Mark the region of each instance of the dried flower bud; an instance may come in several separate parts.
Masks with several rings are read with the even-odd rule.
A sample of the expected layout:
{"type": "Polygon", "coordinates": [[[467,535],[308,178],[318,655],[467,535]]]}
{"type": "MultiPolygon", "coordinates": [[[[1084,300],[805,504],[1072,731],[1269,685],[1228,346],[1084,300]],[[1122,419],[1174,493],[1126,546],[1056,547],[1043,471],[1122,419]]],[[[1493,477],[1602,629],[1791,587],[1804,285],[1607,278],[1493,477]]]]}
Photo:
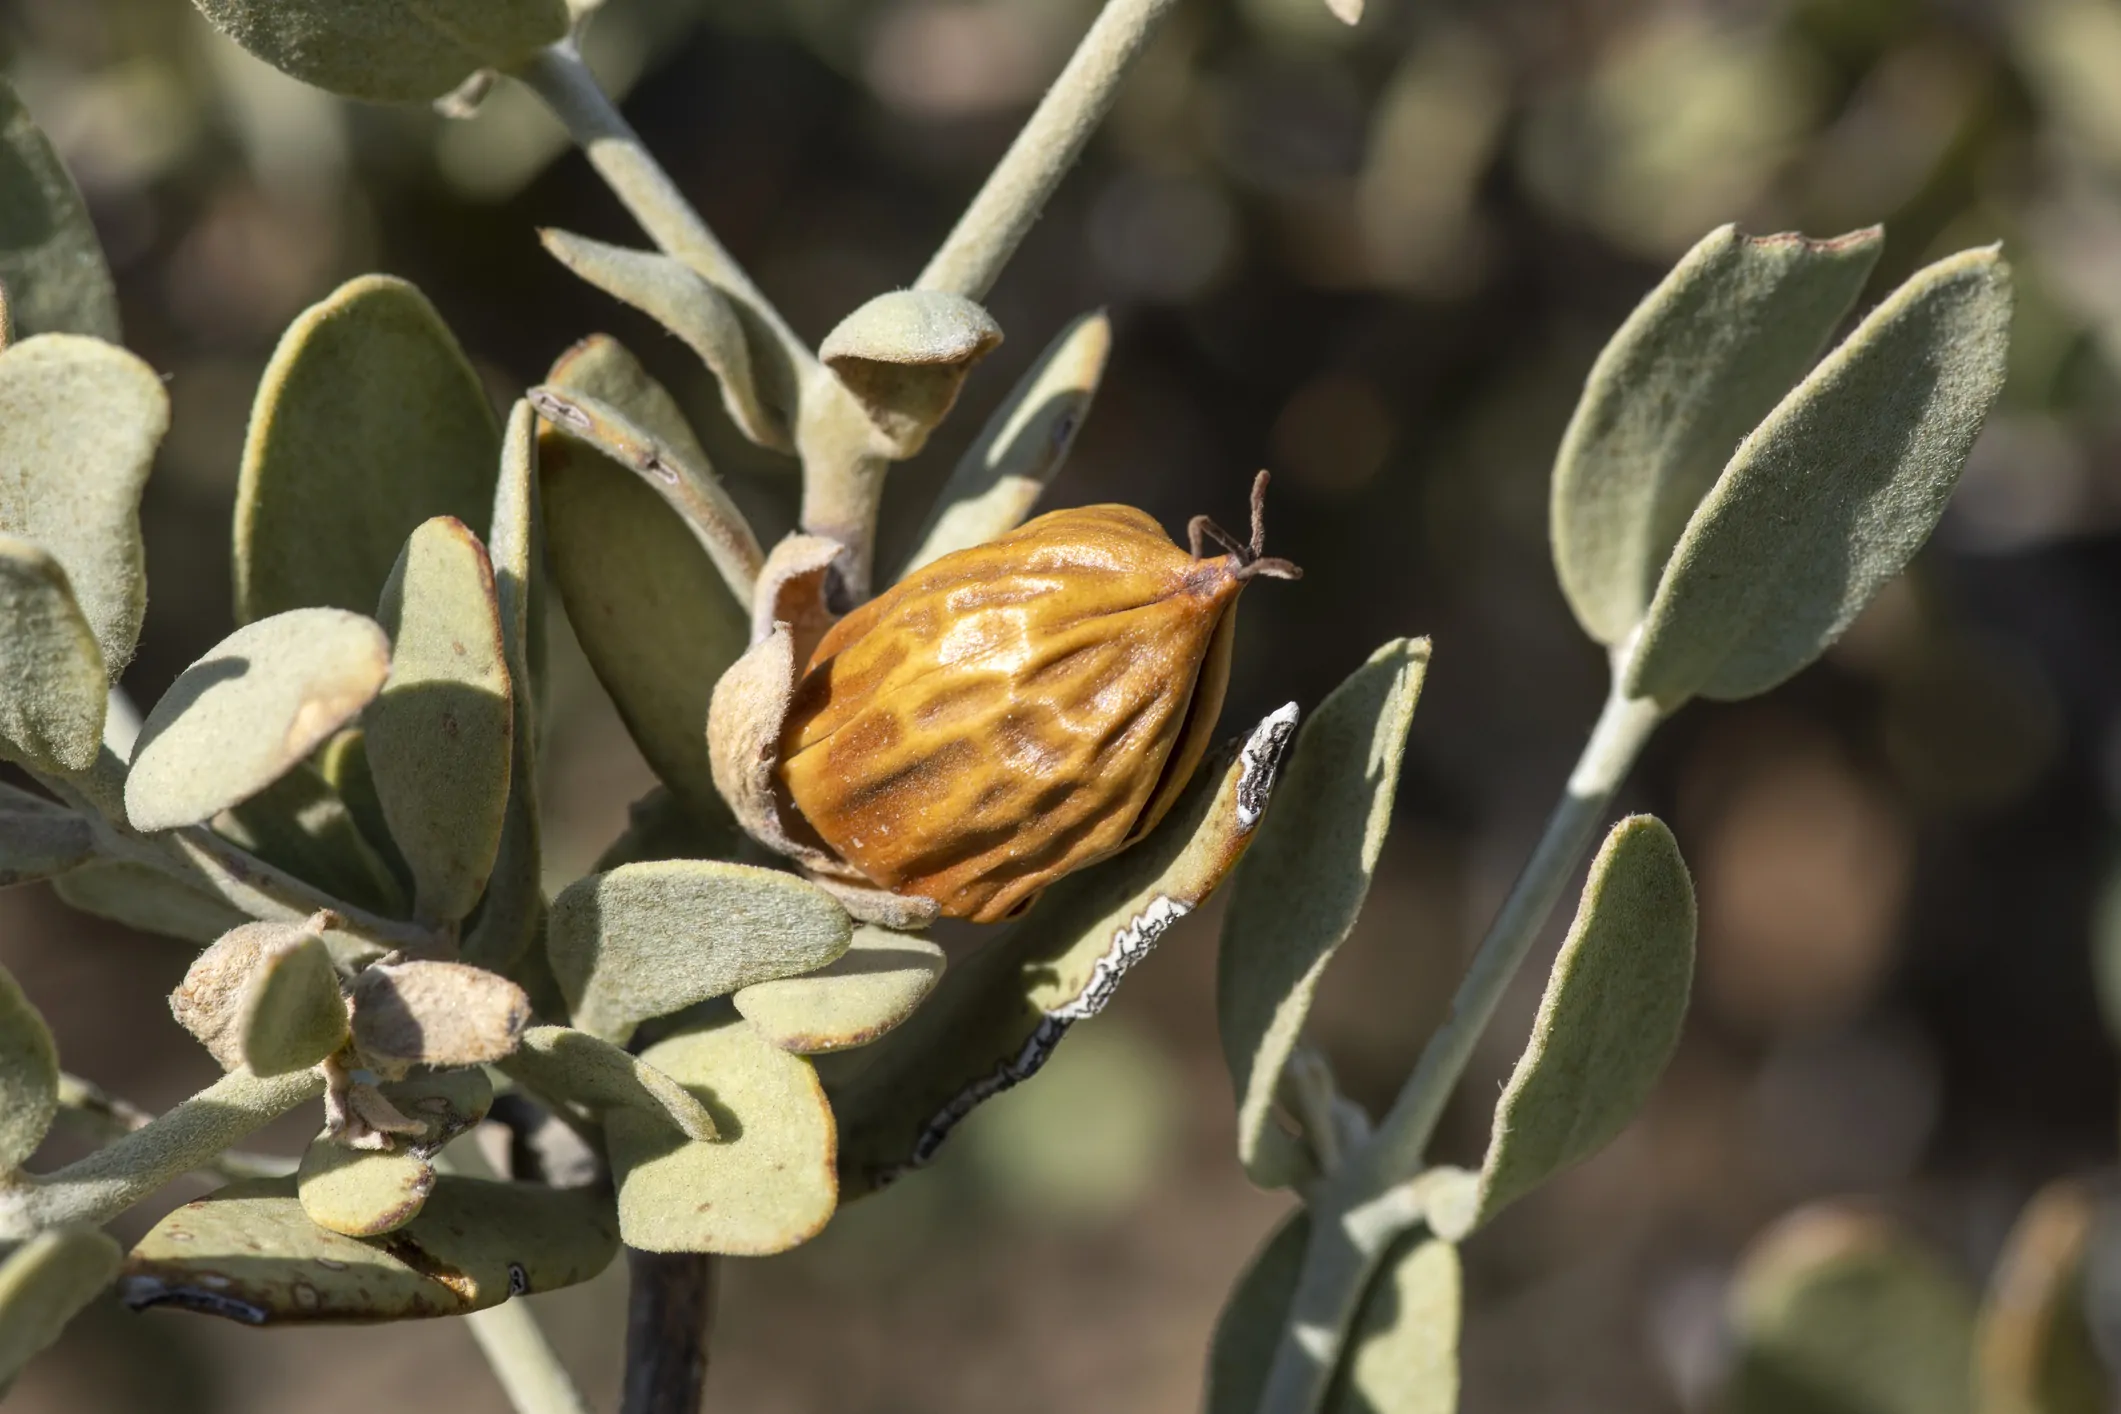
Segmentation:
{"type": "Polygon", "coordinates": [[[1018,911],[1054,880],[1129,845],[1153,828],[1178,796],[1207,748],[1226,685],[1235,601],[1254,575],[1295,578],[1295,566],[1262,556],[1263,472],[1253,487],[1253,538],[1243,544],[1202,516],[1192,523],[1190,556],[1140,510],[1109,504],[1048,514],[995,541],[936,559],[840,621],[818,642],[789,708],[781,736],[780,777],[797,811],[836,854],[882,890],[934,900],[944,915],[994,922],[1018,911]],[[1227,553],[1204,557],[1211,540],[1227,553]]]}

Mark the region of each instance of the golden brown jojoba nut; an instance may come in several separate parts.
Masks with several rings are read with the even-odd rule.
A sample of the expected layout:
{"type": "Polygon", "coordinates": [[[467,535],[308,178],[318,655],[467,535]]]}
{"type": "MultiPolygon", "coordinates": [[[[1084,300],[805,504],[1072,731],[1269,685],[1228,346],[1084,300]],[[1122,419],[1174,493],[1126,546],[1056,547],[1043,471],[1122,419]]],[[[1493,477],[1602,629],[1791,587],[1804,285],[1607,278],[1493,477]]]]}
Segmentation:
{"type": "Polygon", "coordinates": [[[1245,582],[1260,574],[1293,579],[1295,567],[1260,554],[1262,474],[1254,489],[1254,541],[1242,544],[1202,517],[1192,523],[1193,554],[1179,548],[1145,512],[1105,504],[1047,514],[992,542],[937,558],[838,622],[817,645],[792,701],[781,739],[781,778],[796,809],[837,854],[883,890],[935,900],[943,915],[991,923],[1016,913],[1057,878],[1120,850],[1150,831],[1172,805],[1206,752],[1227,682],[1235,603],[1245,582]],[[1216,540],[1228,553],[1203,559],[1202,540],[1216,540]]]}

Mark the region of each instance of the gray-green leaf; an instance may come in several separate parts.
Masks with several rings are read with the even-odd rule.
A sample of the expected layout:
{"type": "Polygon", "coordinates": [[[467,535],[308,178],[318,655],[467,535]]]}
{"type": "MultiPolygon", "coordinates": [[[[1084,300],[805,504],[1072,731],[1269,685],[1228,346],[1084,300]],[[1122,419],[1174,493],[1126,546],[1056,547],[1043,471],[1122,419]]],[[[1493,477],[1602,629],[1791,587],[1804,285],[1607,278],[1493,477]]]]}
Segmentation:
{"type": "Polygon", "coordinates": [[[94,764],[101,746],[108,694],[104,661],[98,643],[58,561],[33,542],[0,533],[0,753],[39,771],[64,775],[82,773],[94,764]]]}
{"type": "Polygon", "coordinates": [[[1418,1229],[1393,1246],[1366,1294],[1341,1367],[1325,1405],[1327,1414],[1455,1414],[1459,1390],[1458,1349],[1462,1312],[1461,1270],[1457,1248],[1418,1229]]]}
{"type": "Polygon", "coordinates": [[[1206,1414],[1256,1414],[1269,1372],[1294,1296],[1311,1228],[1310,1214],[1300,1207],[1287,1216],[1252,1259],[1235,1284],[1217,1321],[1210,1345],[1205,1400],[1206,1414]]]}
{"type": "Polygon", "coordinates": [[[1278,802],[1233,881],[1222,934],[1217,987],[1222,1046],[1238,1097],[1239,1154],[1249,1176],[1264,1187],[1286,1183],[1292,1170],[1286,1133],[1272,1119],[1276,1087],[1303,1026],[1320,976],[1355,924],[1367,895],[1390,821],[1405,744],[1428,664],[1429,644],[1424,638],[1388,642],[1326,699],[1299,732],[1278,802]]]}
{"type": "Polygon", "coordinates": [[[56,1044],[43,1018],[5,969],[0,967],[0,1177],[14,1172],[37,1149],[57,1112],[59,1076],[56,1044]]]}
{"type": "Polygon", "coordinates": [[[643,1052],[643,1060],[685,1085],[714,1115],[723,1137],[711,1142],[686,1141],[664,1118],[630,1108],[614,1110],[606,1118],[607,1145],[618,1189],[620,1228],[627,1245],[645,1250],[766,1255],[793,1247],[820,1231],[836,1207],[835,1122],[810,1062],[772,1046],[735,1013],[725,1010],[718,1018],[660,1041],[643,1052]]]}
{"type": "Polygon", "coordinates": [[[558,1289],[594,1278],[617,1253],[618,1240],[608,1193],[443,1175],[416,1218],[384,1240],[354,1238],[323,1230],[301,1209],[294,1178],[238,1181],[167,1215],[130,1253],[119,1281],[120,1297],[135,1310],[163,1304],[256,1325],[389,1320],[457,1315],[499,1304],[511,1296],[558,1289]]]}
{"type": "MultiPolygon", "coordinates": [[[[711,821],[728,817],[709,770],[706,725],[713,685],[749,643],[749,619],[685,524],[636,474],[553,432],[541,439],[539,459],[552,576],[582,649],[651,768],[694,815],[711,821]]],[[[636,423],[670,446],[698,445],[675,403],[616,341],[600,336],[580,343],[556,363],[549,381],[562,389],[594,396],[626,411],[636,423]]]]}
{"type": "Polygon", "coordinates": [[[296,1178],[298,1200],[306,1216],[326,1231],[352,1237],[375,1237],[400,1229],[417,1217],[434,1187],[438,1174],[429,1158],[404,1150],[359,1151],[346,1147],[330,1137],[318,1137],[306,1148],[296,1178]]]}
{"type": "Polygon", "coordinates": [[[390,666],[388,639],[371,619],[332,607],[291,610],[240,628],[179,676],[145,720],[126,782],[126,810],[133,828],[148,832],[198,824],[266,789],[361,711],[382,687],[390,666]]]}
{"type": "Polygon", "coordinates": [[[120,339],[119,314],[112,278],[92,223],[75,183],[11,86],[0,80],[0,278],[15,339],[56,332],[89,335],[116,344],[120,339]]]}
{"type": "Polygon", "coordinates": [[[337,1050],[348,1036],[348,1016],[329,951],[320,934],[305,932],[263,952],[244,989],[240,1027],[240,1048],[243,1061],[253,1073],[266,1077],[309,1068],[337,1050]]]}
{"type": "Polygon", "coordinates": [[[392,640],[390,675],[364,718],[368,764],[391,833],[415,876],[415,915],[430,922],[455,922],[468,914],[484,892],[499,850],[513,756],[514,702],[494,575],[483,547],[462,521],[440,516],[414,529],[381,597],[377,618],[392,640]]]}
{"type": "Polygon", "coordinates": [[[1831,644],[1882,585],[1901,570],[1934,529],[2004,377],[2011,309],[2009,269],[1993,248],[1959,253],[1919,271],[1891,295],[1750,434],[1693,515],[1664,572],[1626,668],[1626,691],[1671,707],[1696,694],[1728,700],[1760,693],[1799,671],[1831,644]]]}
{"type": "Polygon", "coordinates": [[[1727,224],[1701,240],[1639,305],[1600,353],[1561,444],[1552,480],[1552,531],[1555,562],[1565,594],[1586,632],[1603,644],[1617,644],[1643,619],[1672,546],[1736,446],[1809,367],[1856,298],[1883,245],[1879,227],[1817,242],[1793,233],[1750,238],[1727,224]]]}
{"type": "Polygon", "coordinates": [[[818,354],[865,411],[879,438],[878,450],[897,460],[914,456],[953,405],[971,368],[1003,340],[1001,329],[982,306],[960,295],[937,290],[897,290],[875,297],[847,316],[821,342],[818,354]]]}
{"type": "Polygon", "coordinates": [[[86,862],[94,853],[95,835],[93,826],[85,816],[23,796],[19,801],[11,796],[0,801],[0,888],[62,875],[86,862]]]}
{"type": "Polygon", "coordinates": [[[1022,524],[1065,460],[1093,402],[1111,350],[1111,320],[1101,311],[1078,317],[1059,333],[998,407],[952,471],[904,574],[945,554],[986,542],[1022,524]]]}
{"type": "Polygon", "coordinates": [[[1849,1208],[1820,1205],[1792,1213],[1754,1243],[1742,1260],[1730,1294],[1728,1318],[1735,1356],[1721,1406],[1732,1414],[1968,1414],[1973,1313],[1973,1297],[1958,1277],[1886,1219],[1849,1208]]]}
{"type": "Polygon", "coordinates": [[[54,890],[71,908],[145,932],[197,943],[207,943],[249,920],[248,916],[217,896],[189,886],[158,870],[130,862],[88,863],[54,879],[54,890]]]}
{"type": "Polygon", "coordinates": [[[138,517],[141,493],[170,416],[167,394],[154,370],[131,353],[91,337],[49,333],[15,343],[0,352],[0,514],[0,531],[37,542],[57,559],[101,647],[106,674],[114,681],[132,658],[146,604],[144,556],[138,517]]]}
{"type": "Polygon", "coordinates": [[[111,1237],[88,1225],[75,1225],[41,1232],[0,1261],[0,1395],[31,1359],[57,1341],[68,1322],[108,1286],[119,1269],[123,1251],[111,1237]]]}
{"type": "MultiPolygon", "coordinates": [[[[235,594],[238,619],[247,622],[289,609],[321,605],[367,613],[374,607],[409,533],[421,523],[441,514],[479,525],[490,511],[499,458],[499,429],[479,379],[431,303],[405,280],[373,275],[353,279],[299,317],[282,337],[261,383],[248,434],[238,486],[235,531],[235,594]]],[[[325,6],[285,6],[291,13],[325,6]]]]}
{"type": "Polygon", "coordinates": [[[776,1046],[800,1054],[818,1054],[867,1045],[904,1023],[934,988],[946,965],[942,948],[918,936],[869,925],[857,926],[848,951],[827,966],[800,976],[752,984],[731,995],[736,1010],[776,1046]]]}
{"type": "Polygon", "coordinates": [[[663,1118],[689,1139],[707,1141],[718,1137],[711,1113],[680,1084],[641,1058],[588,1033],[561,1026],[537,1026],[525,1032],[515,1053],[497,1063],[502,1071],[545,1096],[579,1103],[596,1112],[627,1106],[663,1118]]]}
{"type": "MultiPolygon", "coordinates": [[[[403,917],[409,908],[405,889],[382,852],[362,828],[350,806],[321,771],[306,760],[289,769],[278,781],[216,818],[214,829],[252,854],[323,890],[331,897],[393,917],[403,917]]],[[[324,761],[346,748],[340,739],[359,735],[342,731],[322,752],[324,761]]]]}
{"type": "Polygon", "coordinates": [[[1669,829],[1653,817],[1637,815],[1616,824],[1595,858],[1573,923],[1554,964],[1529,1042],[1498,1104],[1483,1167],[1477,1221],[1485,1221],[1509,1203],[1601,1148],[1622,1130],[1641,1107],[1677,1044],[1688,1001],[1693,970],[1696,912],[1692,881],[1669,829]]]}
{"type": "Polygon", "coordinates": [[[849,948],[853,925],[843,909],[820,889],[788,873],[746,865],[709,861],[677,860],[628,865],[576,881],[553,900],[546,947],[577,1027],[622,1044],[638,1023],[759,982],[810,972],[835,960],[849,948]]]}
{"type": "Polygon", "coordinates": [[[513,691],[512,758],[500,842],[483,907],[463,942],[463,960],[495,970],[506,970],[518,960],[542,928],[545,906],[542,884],[542,838],[537,781],[538,718],[541,711],[544,671],[543,532],[538,490],[537,419],[527,400],[513,406],[504,438],[501,474],[497,483],[489,544],[505,657],[513,691]]]}
{"type": "Polygon", "coordinates": [[[738,306],[711,282],[675,258],[654,252],[625,249],[552,228],[540,232],[546,250],[583,280],[652,317],[692,348],[718,380],[725,406],[733,422],[753,442],[782,451],[794,450],[786,389],[763,386],[774,364],[755,369],[752,350],[738,306]]]}
{"type": "Polygon", "coordinates": [[[220,30],[263,61],[300,80],[343,96],[379,102],[428,102],[445,96],[480,68],[506,69],[566,35],[570,16],[565,0],[195,0],[200,10],[220,30]]]}

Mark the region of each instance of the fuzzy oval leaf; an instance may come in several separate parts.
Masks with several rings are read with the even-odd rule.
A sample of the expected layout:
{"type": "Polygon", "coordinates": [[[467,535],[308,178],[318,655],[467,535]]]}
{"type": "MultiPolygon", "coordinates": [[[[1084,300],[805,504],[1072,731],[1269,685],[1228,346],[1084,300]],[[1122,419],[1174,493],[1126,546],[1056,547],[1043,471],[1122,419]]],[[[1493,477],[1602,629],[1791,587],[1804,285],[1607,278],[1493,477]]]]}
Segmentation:
{"type": "Polygon", "coordinates": [[[1632,816],[1615,825],[1592,863],[1576,916],[1553,966],[1529,1042],[1498,1104],[1482,1173],[1477,1222],[1490,1219],[1509,1203],[1603,1147],[1629,1123],[1650,1092],[1677,1043],[1691,990],[1697,912],[1691,880],[1670,830],[1652,816],[1632,816]]]}
{"type": "Polygon", "coordinates": [[[1245,853],[1268,801],[1282,753],[1296,730],[1297,710],[1292,703],[1259,722],[1238,747],[1207,761],[1155,831],[1118,856],[1054,884],[1028,916],[946,973],[934,992],[904,1025],[825,1073],[841,1128],[840,1158],[844,1198],[859,1196],[930,1160],[957,1126],[980,1104],[1037,1073],[1074,1024],[1103,1010],[1130,971],[1152,952],[1170,927],[1204,902],[1245,853]]]}
{"type": "Polygon", "coordinates": [[[1976,1406],[1987,1414],[2104,1414],[2110,1403],[2110,1385],[2088,1316],[2087,1271],[2097,1200],[2083,1182],[2066,1178],[2044,1186],[2021,1213],[1992,1275],[1977,1318],[1974,1370],[1976,1406]]]}
{"type": "Polygon", "coordinates": [[[1858,295],[1883,246],[1882,230],[1874,227],[1824,241],[1790,233],[1752,238],[1727,225],[1705,236],[1636,308],[1598,356],[1559,449],[1552,482],[1552,536],[1555,563],[1565,595],[1586,633],[1607,646],[1620,642],[1644,616],[1670,553],[1692,514],[1739,443],[1811,365],[1858,295]]]}
{"type": "Polygon", "coordinates": [[[943,555],[990,541],[1022,523],[1065,460],[1093,402],[1109,357],[1112,336],[1109,317],[1100,311],[1078,317],[1063,329],[1000,404],[955,467],[903,575],[943,555]]]}
{"type": "Polygon", "coordinates": [[[61,775],[81,774],[94,764],[101,746],[108,694],[104,661],[96,639],[59,563],[38,544],[0,533],[0,753],[34,769],[61,775]]]}
{"type": "Polygon", "coordinates": [[[117,1273],[124,1252],[113,1239],[91,1226],[77,1225],[43,1231],[0,1260],[0,1390],[4,1390],[30,1360],[57,1341],[68,1322],[108,1286],[117,1273]]]}
{"type": "Polygon", "coordinates": [[[690,1140],[713,1140],[717,1133],[711,1114],[688,1090],[644,1060],[588,1033],[561,1026],[538,1026],[526,1031],[515,1053],[497,1064],[505,1073],[543,1095],[582,1104],[595,1112],[624,1107],[663,1117],[690,1140]]]}
{"type": "Polygon", "coordinates": [[[1742,1258],[1730,1292],[1728,1315],[1734,1358],[1721,1407],[1733,1414],[1817,1414],[1825,1407],[1875,1414],[1968,1414],[1973,1313],[1972,1293],[1934,1256],[1881,1217],[1846,1208],[1818,1204],[1787,1216],[1754,1242],[1742,1258]]]}
{"type": "Polygon", "coordinates": [[[447,95],[480,68],[508,68],[566,35],[570,16],[565,0],[194,0],[207,19],[250,53],[292,77],[343,96],[377,102],[429,102],[447,95]]]}
{"type": "Polygon", "coordinates": [[[720,1137],[712,1142],[686,1141],[665,1119],[631,1107],[613,1110],[606,1117],[607,1146],[616,1182],[621,1231],[628,1246],[645,1250],[764,1255],[792,1248],[820,1231],[836,1207],[835,1120],[811,1063],[768,1043],[741,1018],[725,1010],[716,1020],[678,1033],[646,1049],[641,1059],[677,1080],[713,1114],[720,1137]]]}
{"type": "Polygon", "coordinates": [[[530,1001],[521,987],[506,978],[467,964],[432,961],[414,961],[369,967],[354,981],[352,1032],[355,1047],[365,1060],[382,1066],[470,1066],[496,1062],[512,1053],[531,1020],[530,1001]]]}
{"type": "Polygon", "coordinates": [[[59,1079],[57,1047],[43,1018],[6,969],[0,967],[0,1176],[13,1172],[39,1147],[56,1114],[59,1079]]]}
{"type": "Polygon", "coordinates": [[[11,798],[0,803],[0,889],[64,874],[93,858],[95,844],[94,827],[80,814],[35,802],[26,796],[20,804],[11,798]]]}
{"type": "Polygon", "coordinates": [[[347,1010],[328,948],[319,934],[305,932],[262,953],[244,988],[239,1026],[241,1059],[253,1073],[266,1077],[309,1068],[340,1048],[348,1034],[347,1010]]]}
{"type": "Polygon", "coordinates": [[[849,950],[829,965],[805,975],[755,984],[735,992],[731,999],[738,1012],[776,1046],[800,1054],[817,1054],[867,1045],[906,1021],[934,988],[946,965],[942,948],[918,936],[869,925],[856,927],[849,950]]]}
{"type": "MultiPolygon", "coordinates": [[[[549,228],[539,233],[547,250],[579,278],[655,319],[696,353],[717,379],[730,420],[753,442],[782,451],[794,451],[789,410],[768,399],[737,305],[701,275],[671,256],[615,246],[549,228]]],[[[703,457],[692,464],[706,465],[703,457]]]]}
{"type": "Polygon", "coordinates": [[[119,1278],[119,1295],[133,1309],[168,1305],[256,1325],[388,1320],[457,1315],[497,1305],[511,1296],[554,1290],[593,1278],[616,1256],[618,1241],[608,1193],[442,1175],[417,1218],[384,1239],[357,1239],[324,1230],[302,1211],[294,1178],[238,1181],[167,1215],[132,1251],[119,1278]]]}
{"type": "Polygon", "coordinates": [[[1238,1098],[1239,1155],[1250,1178],[1264,1187],[1287,1181],[1286,1135],[1271,1118],[1284,1063],[1295,1048],[1321,975],[1358,920],[1389,827],[1405,745],[1429,660],[1429,643],[1424,639],[1389,642],[1326,698],[1298,734],[1278,802],[1234,878],[1223,924],[1217,975],[1217,1003],[1223,1050],[1238,1098]]]}
{"type": "Polygon", "coordinates": [[[0,465],[9,471],[0,481],[0,531],[34,541],[57,559],[102,651],[104,672],[114,682],[131,660],[138,638],[147,596],[139,513],[141,493],[169,419],[169,397],[154,370],[136,356],[96,338],[67,334],[48,334],[22,340],[0,351],[0,465]]]}
{"type": "Polygon", "coordinates": [[[268,788],[361,711],[382,687],[390,667],[388,639],[372,620],[337,608],[291,610],[240,628],[182,673],[149,714],[137,741],[125,791],[126,811],[135,830],[151,832],[201,823],[268,788]]]}
{"type": "Polygon", "coordinates": [[[415,876],[415,915],[432,922],[454,922],[468,915],[483,894],[497,857],[506,812],[513,751],[514,702],[493,571],[483,546],[461,521],[440,516],[414,529],[383,591],[377,617],[392,643],[389,677],[363,719],[367,760],[390,832],[415,876]]]}
{"type": "MultiPolygon", "coordinates": [[[[707,761],[706,722],[713,685],[749,644],[749,622],[706,554],[675,513],[635,473],[576,443],[549,432],[540,442],[539,461],[552,576],[582,649],[649,765],[692,813],[708,820],[727,818],[707,761]]],[[[549,378],[554,386],[599,398],[625,411],[635,423],[670,445],[698,444],[672,399],[615,340],[599,337],[585,341],[560,359],[549,378]]]]}
{"type": "Polygon", "coordinates": [[[544,541],[538,491],[537,419],[527,400],[514,404],[504,437],[501,473],[496,486],[489,545],[506,664],[513,691],[512,755],[501,834],[484,902],[461,947],[463,960],[502,972],[514,965],[542,930],[546,904],[542,886],[543,858],[537,782],[537,725],[545,675],[544,541]]]}
{"type": "Polygon", "coordinates": [[[1309,1211],[1299,1207],[1283,1220],[1240,1275],[1217,1320],[1210,1347],[1204,1405],[1207,1414],[1257,1414],[1272,1361],[1294,1297],[1311,1228],[1309,1211]]]}
{"type": "Polygon", "coordinates": [[[324,606],[366,613],[374,608],[409,533],[432,517],[450,515],[468,524],[482,523],[491,507],[499,457],[499,428],[479,379],[440,316],[416,287],[392,277],[364,276],[349,282],[297,318],[282,337],[261,381],[245,444],[237,492],[234,571],[237,616],[246,622],[300,607],[324,606]]]}
{"type": "Polygon", "coordinates": [[[321,1136],[307,1147],[296,1176],[297,1196],[304,1213],[323,1230],[352,1237],[376,1237],[399,1229],[417,1217],[436,1184],[436,1170],[427,1159],[406,1151],[358,1151],[321,1136]]]}
{"type": "Polygon", "coordinates": [[[15,339],[56,332],[87,335],[117,344],[121,339],[118,308],[112,276],[81,194],[55,151],[30,116],[13,87],[0,80],[0,281],[15,339]]]}
{"type": "Polygon", "coordinates": [[[1349,1338],[1348,1349],[1325,1404],[1326,1414],[1455,1414],[1459,1390],[1458,1348],[1462,1314],[1461,1266],[1456,1247],[1417,1229],[1394,1246],[1364,1296],[1360,1314],[1349,1338]]]}
{"type": "Polygon", "coordinates": [[[549,957],[577,1027],[622,1044],[638,1023],[759,982],[810,972],[839,958],[850,946],[853,924],[843,909],[815,886],[782,871],[715,861],[674,860],[627,865],[578,880],[553,901],[547,939],[549,957]]]}
{"type": "Polygon", "coordinates": [[[1663,574],[1626,668],[1625,690],[1671,707],[1696,694],[1729,701],[1763,692],[1806,666],[1835,640],[1882,585],[1900,572],[1933,531],[2004,377],[2011,312],[2009,268],[1993,248],[1959,253],[1919,271],[1889,296],[1747,437],[1694,513],[1663,574]]]}
{"type": "Polygon", "coordinates": [[[1003,340],[1000,327],[981,305],[960,295],[930,288],[889,291],[870,300],[847,316],[821,342],[818,355],[862,407],[880,437],[882,452],[901,460],[918,452],[935,426],[949,413],[972,367],[1003,340]]]}
{"type": "MultiPolygon", "coordinates": [[[[168,1000],[173,1018],[208,1050],[227,1071],[245,1065],[244,1042],[250,1016],[253,983],[270,960],[298,952],[307,940],[317,939],[330,918],[327,913],[301,923],[250,921],[227,930],[196,956],[168,1000]]],[[[287,980],[297,986],[305,969],[299,965],[287,980]]]]}

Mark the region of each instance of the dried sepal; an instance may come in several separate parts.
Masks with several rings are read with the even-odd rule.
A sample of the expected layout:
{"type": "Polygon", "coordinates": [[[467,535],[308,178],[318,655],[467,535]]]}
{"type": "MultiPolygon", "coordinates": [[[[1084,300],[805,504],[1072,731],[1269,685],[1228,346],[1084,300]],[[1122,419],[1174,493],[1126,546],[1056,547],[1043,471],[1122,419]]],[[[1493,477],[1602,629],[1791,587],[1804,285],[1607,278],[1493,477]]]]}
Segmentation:
{"type": "MultiPolygon", "coordinates": [[[[197,1039],[227,1071],[245,1066],[245,1041],[256,1017],[261,1021],[261,1034],[277,1027],[277,1021],[258,1018],[261,1006],[269,1012],[297,998],[290,986],[295,974],[280,977],[281,968],[311,943],[321,946],[322,933],[338,922],[330,912],[321,912],[300,923],[264,921],[245,924],[228,930],[195,958],[168,1001],[174,1019],[197,1039]]],[[[296,964],[305,975],[309,968],[296,964]]]]}
{"type": "Polygon", "coordinates": [[[384,962],[363,971],[354,984],[352,1034],[355,1049],[365,1064],[387,1078],[401,1077],[414,1065],[459,1066],[492,1063],[512,1053],[533,1016],[529,999],[521,987],[506,978],[466,964],[431,961],[384,962]]]}

